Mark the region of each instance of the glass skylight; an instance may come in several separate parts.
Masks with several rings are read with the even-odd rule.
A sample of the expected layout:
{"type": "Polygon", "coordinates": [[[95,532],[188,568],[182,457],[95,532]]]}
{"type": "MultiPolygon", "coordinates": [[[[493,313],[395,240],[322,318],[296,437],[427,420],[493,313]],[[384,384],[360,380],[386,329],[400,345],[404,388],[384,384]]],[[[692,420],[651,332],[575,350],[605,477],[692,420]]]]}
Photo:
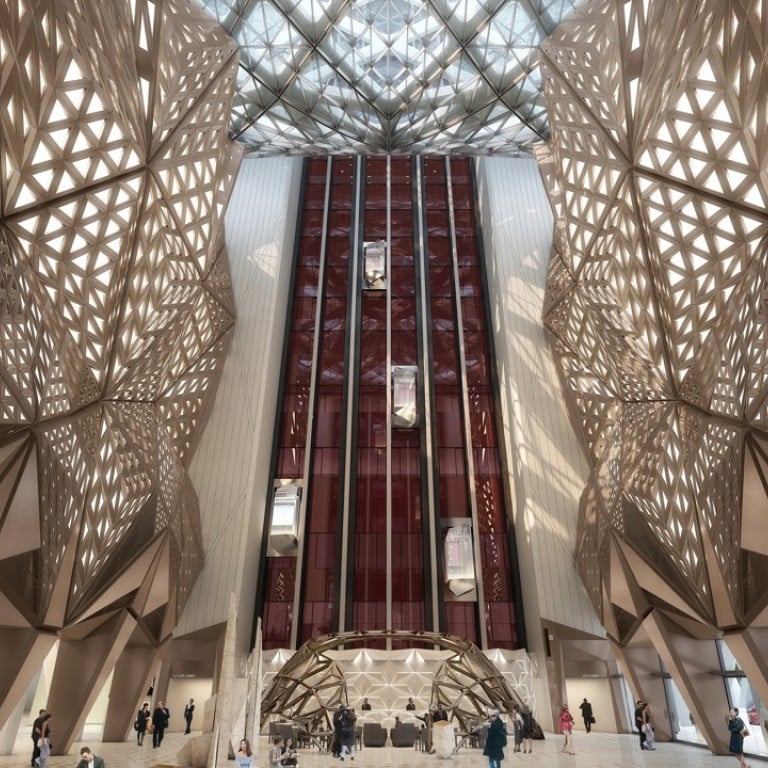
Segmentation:
{"type": "Polygon", "coordinates": [[[516,153],[549,134],[540,78],[537,73],[538,45],[572,9],[576,0],[525,2],[521,0],[427,0],[377,0],[337,1],[245,0],[234,14],[231,0],[201,0],[241,47],[239,90],[230,133],[257,155],[349,152],[504,153],[516,153]],[[487,127],[488,116],[493,114],[493,127],[487,127]]]}

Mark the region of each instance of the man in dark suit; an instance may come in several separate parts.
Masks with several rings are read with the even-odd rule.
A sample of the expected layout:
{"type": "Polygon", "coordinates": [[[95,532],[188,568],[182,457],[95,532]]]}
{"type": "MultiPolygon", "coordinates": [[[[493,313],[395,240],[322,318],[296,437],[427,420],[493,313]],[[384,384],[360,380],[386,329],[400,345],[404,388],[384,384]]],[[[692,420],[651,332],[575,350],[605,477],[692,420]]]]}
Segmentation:
{"type": "Polygon", "coordinates": [[[593,720],[593,712],[591,703],[585,697],[579,706],[585,726],[586,732],[590,733],[593,720]]]}
{"type": "Polygon", "coordinates": [[[153,748],[159,748],[162,742],[164,734],[164,730],[168,727],[170,714],[168,709],[162,700],[155,709],[152,716],[153,732],[153,748]]]}

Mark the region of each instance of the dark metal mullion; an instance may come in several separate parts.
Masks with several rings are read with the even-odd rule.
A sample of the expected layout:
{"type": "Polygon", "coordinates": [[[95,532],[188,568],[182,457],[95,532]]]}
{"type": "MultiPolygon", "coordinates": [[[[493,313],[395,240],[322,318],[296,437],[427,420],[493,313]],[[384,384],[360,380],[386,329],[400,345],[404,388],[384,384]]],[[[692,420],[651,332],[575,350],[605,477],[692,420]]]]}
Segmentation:
{"type": "Polygon", "coordinates": [[[359,261],[362,243],[362,216],[364,200],[365,158],[357,156],[355,160],[353,205],[351,209],[350,250],[348,278],[344,369],[345,373],[344,392],[342,399],[342,414],[341,432],[343,439],[340,455],[341,463],[339,474],[340,491],[338,511],[336,599],[334,603],[333,625],[340,631],[347,631],[353,626],[355,534],[357,472],[360,345],[360,328],[362,289],[359,261]]]}
{"type": "Polygon", "coordinates": [[[431,417],[435,410],[435,397],[432,385],[431,368],[433,353],[430,329],[432,324],[428,266],[426,188],[424,177],[424,160],[422,156],[413,157],[414,259],[414,274],[416,285],[416,322],[419,389],[420,435],[420,459],[425,617],[425,630],[430,631],[444,631],[446,626],[445,605],[438,592],[441,583],[439,575],[442,571],[442,553],[440,529],[440,509],[437,456],[434,448],[437,444],[435,420],[431,417]],[[430,489],[430,476],[433,484],[430,489]],[[434,626],[436,618],[438,626],[434,626]]]}
{"type": "MultiPolygon", "coordinates": [[[[292,636],[292,647],[297,647],[303,619],[304,599],[304,567],[307,559],[308,539],[306,535],[315,451],[316,428],[315,423],[319,393],[320,360],[323,340],[323,320],[325,312],[327,251],[332,181],[331,161],[327,160],[326,178],[320,248],[320,266],[318,274],[317,295],[317,303],[315,313],[313,347],[305,448],[305,459],[303,472],[304,484],[302,491],[298,536],[300,542],[296,565],[296,581],[302,588],[295,590],[293,609],[292,636]]],[[[305,177],[301,194],[305,194],[307,182],[305,177]]],[[[305,161],[305,176],[310,163],[309,159],[305,161]]],[[[300,234],[301,230],[297,229],[298,236],[295,241],[300,244],[300,234]]]]}

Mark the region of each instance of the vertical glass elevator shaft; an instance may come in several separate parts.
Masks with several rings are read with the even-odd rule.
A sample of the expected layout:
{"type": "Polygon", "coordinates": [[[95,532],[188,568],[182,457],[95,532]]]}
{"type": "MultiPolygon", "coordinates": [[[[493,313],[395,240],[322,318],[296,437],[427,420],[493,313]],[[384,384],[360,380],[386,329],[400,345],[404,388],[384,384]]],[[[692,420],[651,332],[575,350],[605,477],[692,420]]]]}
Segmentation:
{"type": "Polygon", "coordinates": [[[265,515],[264,558],[257,603],[265,648],[294,647],[317,635],[350,630],[433,630],[460,635],[486,647],[517,648],[519,609],[515,602],[515,553],[506,500],[502,453],[498,439],[491,342],[488,337],[482,254],[477,231],[470,159],[378,157],[307,159],[295,254],[293,288],[282,375],[280,409],[273,462],[274,494],[265,515]]]}

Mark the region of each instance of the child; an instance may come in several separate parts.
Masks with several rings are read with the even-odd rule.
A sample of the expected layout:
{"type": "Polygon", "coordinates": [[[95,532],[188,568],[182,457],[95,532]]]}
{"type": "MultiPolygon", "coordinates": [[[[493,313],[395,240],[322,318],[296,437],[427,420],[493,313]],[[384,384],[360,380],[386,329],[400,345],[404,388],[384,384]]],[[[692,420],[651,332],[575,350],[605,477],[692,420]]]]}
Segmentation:
{"type": "Polygon", "coordinates": [[[564,742],[562,752],[569,754],[575,754],[572,748],[572,732],[574,719],[568,709],[568,705],[562,705],[559,721],[560,729],[564,736],[564,742]]]}
{"type": "Polygon", "coordinates": [[[39,757],[35,759],[36,765],[40,768],[46,768],[47,764],[47,760],[51,753],[50,737],[41,737],[39,740],[39,747],[40,753],[39,757]]]}

